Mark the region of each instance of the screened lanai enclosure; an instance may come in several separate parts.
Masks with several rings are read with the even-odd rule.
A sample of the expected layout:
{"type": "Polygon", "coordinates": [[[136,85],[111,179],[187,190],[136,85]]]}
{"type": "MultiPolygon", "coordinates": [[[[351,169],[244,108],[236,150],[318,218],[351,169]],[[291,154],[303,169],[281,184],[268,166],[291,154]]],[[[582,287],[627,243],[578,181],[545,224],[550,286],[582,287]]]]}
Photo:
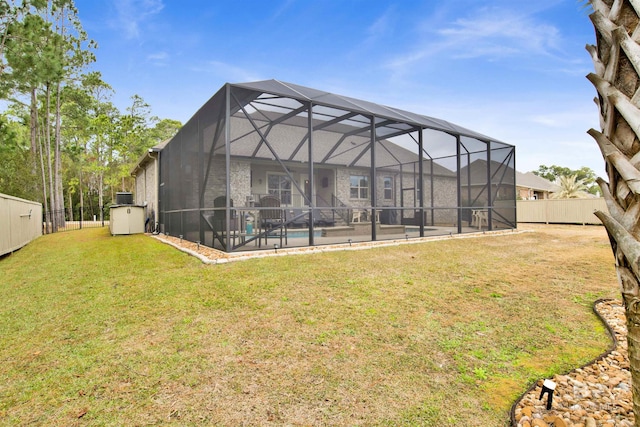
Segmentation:
{"type": "Polygon", "coordinates": [[[363,242],[516,228],[515,150],[513,146],[448,122],[364,101],[274,80],[240,84],[226,84],[197,112],[160,153],[159,192],[159,223],[161,232],[227,252],[363,242]]]}

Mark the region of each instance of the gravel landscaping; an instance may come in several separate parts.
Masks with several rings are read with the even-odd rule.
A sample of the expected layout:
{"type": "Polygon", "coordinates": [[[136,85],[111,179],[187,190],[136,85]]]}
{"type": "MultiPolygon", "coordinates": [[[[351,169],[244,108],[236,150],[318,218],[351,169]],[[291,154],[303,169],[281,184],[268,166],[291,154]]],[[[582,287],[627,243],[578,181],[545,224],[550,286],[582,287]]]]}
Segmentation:
{"type": "Polygon", "coordinates": [[[633,427],[634,419],[632,404],[631,377],[627,352],[626,325],[624,308],[619,301],[606,300],[597,302],[594,309],[609,326],[615,337],[613,348],[593,363],[564,375],[556,375],[552,379],[556,386],[552,399],[552,409],[546,410],[547,394],[541,398],[543,379],[539,380],[514,406],[512,413],[512,422],[519,427],[606,427],[633,427]]]}

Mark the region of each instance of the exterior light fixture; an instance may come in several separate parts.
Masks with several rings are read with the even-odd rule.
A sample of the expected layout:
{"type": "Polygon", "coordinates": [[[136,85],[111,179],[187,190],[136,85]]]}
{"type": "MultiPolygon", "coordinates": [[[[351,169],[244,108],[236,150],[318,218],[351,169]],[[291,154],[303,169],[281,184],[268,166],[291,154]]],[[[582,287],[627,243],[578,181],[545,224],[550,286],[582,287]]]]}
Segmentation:
{"type": "Polygon", "coordinates": [[[351,247],[352,245],[352,239],[350,239],[352,238],[348,239],[349,246],[351,247]]]}
{"type": "Polygon", "coordinates": [[[555,389],[556,385],[553,381],[546,379],[545,379],[543,383],[543,384],[539,400],[542,400],[543,396],[546,392],[547,398],[546,409],[550,411],[552,404],[553,393],[555,389]]]}
{"type": "Polygon", "coordinates": [[[274,250],[277,254],[277,251],[279,247],[280,246],[276,243],[275,245],[274,243],[274,250]]]}
{"type": "Polygon", "coordinates": [[[200,245],[200,241],[198,241],[200,240],[196,241],[197,246],[197,250],[199,251],[200,245]]]}

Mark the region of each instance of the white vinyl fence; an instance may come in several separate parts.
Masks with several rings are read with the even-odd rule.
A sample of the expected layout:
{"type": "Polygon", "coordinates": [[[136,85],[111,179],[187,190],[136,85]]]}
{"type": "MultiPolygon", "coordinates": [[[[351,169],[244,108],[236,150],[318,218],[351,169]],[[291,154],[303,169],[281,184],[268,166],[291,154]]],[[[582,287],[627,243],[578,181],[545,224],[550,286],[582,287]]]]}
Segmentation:
{"type": "Polygon", "coordinates": [[[42,235],[42,204],[6,195],[0,193],[0,256],[16,250],[24,246],[36,238],[42,235]]]}
{"type": "Polygon", "coordinates": [[[599,210],[607,212],[606,204],[603,198],[589,198],[587,199],[554,199],[532,200],[521,200],[517,201],[517,221],[524,223],[549,223],[572,224],[601,224],[600,220],[594,215],[595,210],[599,210]]]}

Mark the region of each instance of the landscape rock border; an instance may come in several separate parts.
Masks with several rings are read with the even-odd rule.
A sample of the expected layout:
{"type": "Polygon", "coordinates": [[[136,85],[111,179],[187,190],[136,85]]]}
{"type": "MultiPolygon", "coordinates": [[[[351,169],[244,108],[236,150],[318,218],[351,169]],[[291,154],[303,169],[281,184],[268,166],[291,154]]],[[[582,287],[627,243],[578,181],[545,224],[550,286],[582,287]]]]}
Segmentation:
{"type": "Polygon", "coordinates": [[[197,258],[206,264],[218,264],[251,259],[278,256],[282,256],[340,251],[363,250],[378,247],[396,246],[407,244],[416,244],[434,241],[454,239],[477,238],[492,236],[508,235],[533,232],[533,230],[508,229],[506,230],[498,230],[458,234],[448,234],[406,239],[385,240],[330,244],[326,245],[293,247],[289,248],[269,249],[228,253],[169,235],[161,234],[146,234],[149,236],[197,258]]]}
{"type": "Polygon", "coordinates": [[[595,426],[633,426],[632,400],[630,386],[631,379],[628,363],[626,336],[626,320],[621,302],[611,299],[598,299],[592,306],[593,311],[603,324],[608,332],[612,342],[609,349],[588,363],[565,374],[555,375],[552,380],[558,383],[554,397],[554,407],[546,411],[545,403],[538,398],[544,378],[537,380],[515,401],[510,410],[511,427],[530,426],[595,426]]]}

